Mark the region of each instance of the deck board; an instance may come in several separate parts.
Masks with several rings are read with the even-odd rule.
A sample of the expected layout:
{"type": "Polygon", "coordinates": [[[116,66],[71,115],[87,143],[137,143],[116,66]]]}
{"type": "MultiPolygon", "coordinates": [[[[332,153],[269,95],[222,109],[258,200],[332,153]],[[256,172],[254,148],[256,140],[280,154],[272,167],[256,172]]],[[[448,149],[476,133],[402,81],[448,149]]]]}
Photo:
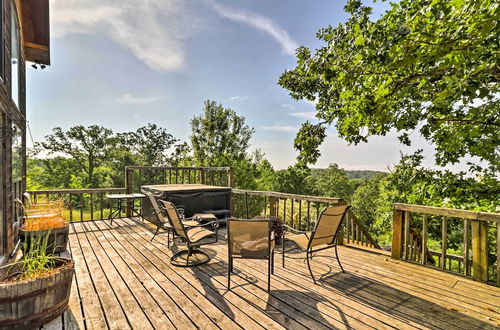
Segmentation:
{"type": "Polygon", "coordinates": [[[318,286],[313,284],[301,253],[287,253],[286,268],[282,268],[280,246],[275,252],[275,273],[271,279],[271,293],[267,294],[267,262],[260,260],[237,259],[234,265],[236,273],[231,280],[232,291],[227,291],[227,241],[221,240],[204,248],[213,257],[208,264],[194,268],[181,268],[172,266],[169,261],[173,251],[167,249],[166,235],[159,235],[152,241],[151,226],[131,219],[119,219],[111,225],[108,221],[73,222],[71,226],[69,251],[75,260],[75,277],[69,309],[58,319],[43,327],[50,329],[120,329],[133,328],[190,329],[260,329],[304,329],[308,328],[323,329],[339,328],[350,329],[428,329],[491,329],[500,326],[500,289],[471,281],[466,278],[405,262],[391,260],[386,253],[364,248],[360,249],[343,246],[339,247],[339,254],[346,273],[342,273],[332,256],[334,250],[328,250],[313,258],[312,267],[317,279],[324,274],[318,286]]]}

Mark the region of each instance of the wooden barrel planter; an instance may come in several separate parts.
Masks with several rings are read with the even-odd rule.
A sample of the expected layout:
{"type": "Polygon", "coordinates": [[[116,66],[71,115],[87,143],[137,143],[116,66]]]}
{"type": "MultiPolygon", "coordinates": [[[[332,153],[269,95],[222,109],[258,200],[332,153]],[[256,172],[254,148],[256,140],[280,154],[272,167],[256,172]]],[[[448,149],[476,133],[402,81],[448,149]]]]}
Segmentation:
{"type": "MultiPolygon", "coordinates": [[[[35,279],[5,283],[0,283],[0,330],[9,329],[31,329],[40,326],[49,322],[62,314],[68,305],[71,289],[72,279],[74,275],[74,263],[72,259],[58,258],[57,262],[57,266],[65,265],[54,273],[35,279]]],[[[0,267],[0,280],[8,278],[20,270],[21,265],[16,263],[0,267]]]]}
{"type": "MultiPolygon", "coordinates": [[[[46,253],[50,254],[57,253],[61,253],[67,249],[69,230],[69,225],[67,222],[65,226],[48,230],[33,230],[33,231],[21,229],[20,234],[22,244],[23,243],[26,243],[26,247],[29,251],[30,249],[31,236],[36,240],[49,234],[47,246],[46,253]]],[[[23,250],[25,245],[23,244],[23,250]]]]}

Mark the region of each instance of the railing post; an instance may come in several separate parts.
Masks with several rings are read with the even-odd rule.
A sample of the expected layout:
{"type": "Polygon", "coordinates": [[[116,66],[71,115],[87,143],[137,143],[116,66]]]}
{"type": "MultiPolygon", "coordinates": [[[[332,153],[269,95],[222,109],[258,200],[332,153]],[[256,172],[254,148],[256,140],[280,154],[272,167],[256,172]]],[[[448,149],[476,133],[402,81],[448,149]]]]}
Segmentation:
{"type": "Polygon", "coordinates": [[[279,199],[275,197],[269,197],[270,209],[270,215],[273,216],[277,217],[277,204],[279,201],[279,199]]]}
{"type": "MultiPolygon", "coordinates": [[[[130,169],[126,167],[125,170],[125,193],[127,194],[131,194],[133,191],[133,170],[130,169]]],[[[132,217],[130,205],[127,205],[126,212],[126,216],[128,217],[132,217]]],[[[128,201],[127,199],[127,203],[130,203],[129,199],[128,201]]]]}
{"type": "Polygon", "coordinates": [[[201,168],[200,171],[200,182],[201,184],[205,184],[205,179],[206,173],[204,168],[201,168]]]}
{"type": "Polygon", "coordinates": [[[398,210],[393,210],[393,224],[392,245],[391,252],[392,258],[397,259],[401,259],[403,250],[404,220],[404,211],[398,210]]]}
{"type": "Polygon", "coordinates": [[[472,233],[472,256],[473,276],[474,280],[484,282],[488,281],[488,256],[487,235],[488,237],[487,222],[485,221],[480,221],[474,220],[471,221],[472,233]]]}
{"type": "Polygon", "coordinates": [[[233,188],[234,186],[234,175],[233,168],[229,168],[228,173],[227,171],[228,181],[228,186],[233,188]]]}

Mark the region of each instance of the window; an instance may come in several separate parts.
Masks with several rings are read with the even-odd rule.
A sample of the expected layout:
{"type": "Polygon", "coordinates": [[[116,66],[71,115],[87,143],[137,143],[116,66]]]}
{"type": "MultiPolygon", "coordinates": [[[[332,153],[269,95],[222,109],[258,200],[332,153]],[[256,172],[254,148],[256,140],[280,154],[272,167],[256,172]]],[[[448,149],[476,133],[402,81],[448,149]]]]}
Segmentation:
{"type": "Polygon", "coordinates": [[[16,2],[12,1],[11,10],[11,95],[12,99],[19,109],[19,80],[20,76],[19,74],[20,60],[20,53],[19,26],[15,3],[16,2]]]}
{"type": "Polygon", "coordinates": [[[22,182],[23,176],[22,172],[23,168],[23,162],[24,158],[22,144],[23,131],[14,123],[11,128],[12,130],[12,148],[11,152],[12,158],[12,187],[13,219],[13,223],[19,220],[20,216],[22,216],[20,206],[16,199],[22,200],[22,182]]]}

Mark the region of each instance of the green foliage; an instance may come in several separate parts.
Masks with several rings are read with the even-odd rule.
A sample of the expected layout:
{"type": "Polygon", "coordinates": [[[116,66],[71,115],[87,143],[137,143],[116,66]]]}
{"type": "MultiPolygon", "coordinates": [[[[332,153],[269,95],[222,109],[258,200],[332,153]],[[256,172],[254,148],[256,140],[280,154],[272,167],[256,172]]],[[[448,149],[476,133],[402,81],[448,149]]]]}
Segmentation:
{"type": "MultiPolygon", "coordinates": [[[[101,126],[93,125],[86,127],[80,125],[69,128],[66,132],[59,127],[54,128],[52,134],[46,136],[44,141],[38,144],[50,154],[62,154],[72,159],[79,174],[84,174],[85,180],[85,185],[92,187],[97,186],[98,182],[94,175],[97,167],[107,160],[116,143],[111,130],[101,126]]],[[[67,175],[72,173],[65,173],[67,175]]]]}
{"type": "Polygon", "coordinates": [[[56,262],[56,258],[53,256],[47,253],[50,230],[48,230],[45,234],[37,236],[29,236],[29,243],[25,242],[24,245],[24,252],[23,256],[20,260],[21,267],[22,267],[20,280],[30,279],[38,276],[55,268],[56,262]]]}
{"type": "MultiPolygon", "coordinates": [[[[385,174],[380,174],[368,179],[364,180],[355,191],[352,197],[351,202],[354,212],[363,225],[364,225],[368,228],[373,228],[373,225],[376,219],[380,218],[378,213],[382,202],[382,183],[387,175],[385,174]]],[[[380,232],[375,233],[380,235],[380,232]]]]}
{"type": "Polygon", "coordinates": [[[280,170],[276,172],[276,178],[275,185],[273,190],[280,192],[290,193],[294,194],[311,195],[316,195],[318,192],[315,179],[310,175],[310,169],[302,167],[296,166],[291,166],[284,170],[280,170]]]}
{"type": "Polygon", "coordinates": [[[350,202],[354,191],[354,187],[348,178],[346,173],[343,169],[339,168],[337,164],[330,164],[328,168],[317,172],[316,183],[317,188],[321,195],[325,196],[332,197],[342,198],[348,202],[350,202]]]}
{"type": "Polygon", "coordinates": [[[171,164],[172,162],[171,158],[167,155],[166,151],[170,149],[179,140],[169,134],[165,128],[158,127],[156,124],[149,123],[145,126],[140,128],[135,132],[121,133],[117,134],[118,141],[118,145],[124,149],[133,156],[135,164],[139,166],[165,166],[171,164]]]}
{"type": "Polygon", "coordinates": [[[190,138],[192,146],[194,160],[198,165],[205,166],[226,166],[233,161],[238,162],[246,158],[250,139],[254,133],[254,129],[245,124],[245,117],[237,115],[235,111],[229,108],[225,108],[214,101],[207,100],[204,104],[203,114],[194,117],[191,121],[192,133],[190,138]]]}
{"type": "Polygon", "coordinates": [[[369,170],[346,170],[347,177],[350,179],[369,179],[380,174],[386,174],[386,172],[377,171],[369,170]]]}
{"type": "Polygon", "coordinates": [[[411,144],[410,133],[418,129],[423,137],[436,145],[436,164],[441,165],[458,162],[466,155],[477,156],[482,162],[470,165],[472,171],[483,171],[482,164],[491,171],[500,171],[500,144],[499,69],[500,55],[499,28],[500,14],[498,2],[490,0],[478,1],[446,0],[402,0],[391,4],[392,8],[376,21],[370,21],[371,8],[362,6],[360,0],[348,0],[345,10],[351,15],[345,23],[320,30],[316,36],[327,44],[313,53],[303,46],[297,50],[297,67],[282,74],[278,83],[289,91],[293,98],[317,101],[317,116],[322,122],[316,126],[306,122],[296,137],[295,146],[300,153],[298,159],[300,163],[315,163],[319,155],[317,148],[325,138],[324,126],[334,124],[340,137],[351,143],[366,142],[369,136],[386,134],[391,130],[396,130],[402,143],[411,144]]]}
{"type": "Polygon", "coordinates": [[[27,168],[29,188],[74,188],[99,187],[124,187],[124,170],[125,166],[161,166],[179,164],[182,158],[187,156],[189,149],[186,143],[175,144],[180,141],[168,133],[166,129],[153,124],[148,124],[136,131],[115,134],[109,129],[95,125],[87,127],[81,126],[72,127],[66,131],[58,127],[54,128],[53,133],[45,137],[45,141],[37,144],[37,149],[42,148],[50,155],[55,155],[55,157],[40,159],[28,159],[27,168]]]}

